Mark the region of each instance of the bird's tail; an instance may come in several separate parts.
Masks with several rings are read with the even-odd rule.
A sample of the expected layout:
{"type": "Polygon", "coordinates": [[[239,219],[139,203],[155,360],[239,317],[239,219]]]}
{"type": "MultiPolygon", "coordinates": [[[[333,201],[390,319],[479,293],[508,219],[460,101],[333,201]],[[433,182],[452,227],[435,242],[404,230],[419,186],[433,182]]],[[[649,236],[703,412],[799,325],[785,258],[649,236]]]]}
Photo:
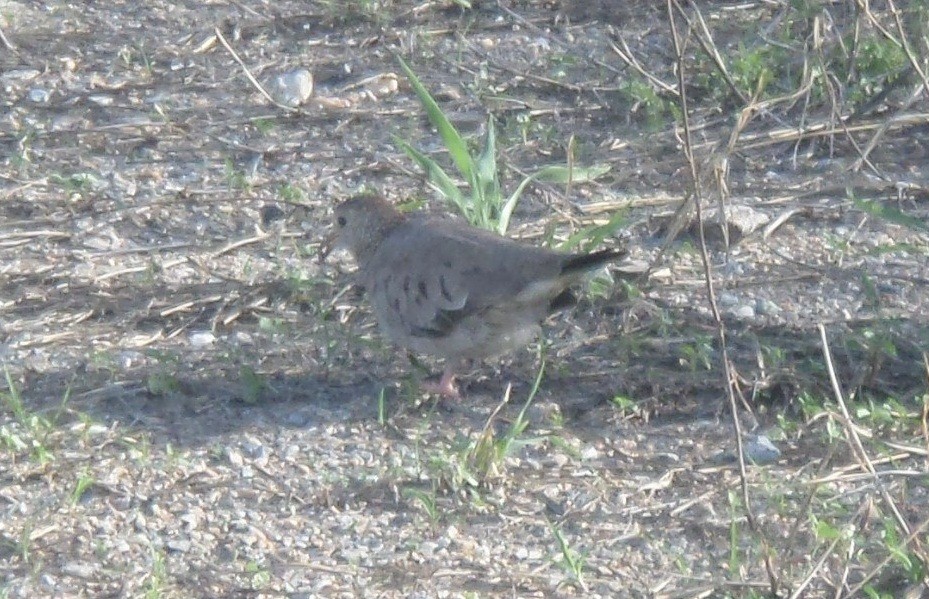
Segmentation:
{"type": "Polygon", "coordinates": [[[565,262],[562,268],[562,274],[566,275],[594,269],[608,262],[616,260],[625,257],[628,253],[623,249],[607,249],[587,254],[580,254],[572,256],[565,262]]]}

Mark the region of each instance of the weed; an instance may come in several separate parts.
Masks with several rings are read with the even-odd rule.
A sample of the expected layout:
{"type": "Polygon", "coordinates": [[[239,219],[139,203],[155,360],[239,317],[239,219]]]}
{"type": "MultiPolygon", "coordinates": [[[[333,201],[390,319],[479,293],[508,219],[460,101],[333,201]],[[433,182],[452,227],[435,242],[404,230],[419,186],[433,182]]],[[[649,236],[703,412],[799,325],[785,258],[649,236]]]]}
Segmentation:
{"type": "Polygon", "coordinates": [[[172,374],[165,371],[158,371],[149,374],[146,379],[146,388],[151,395],[158,396],[163,396],[175,393],[180,390],[180,384],[177,378],[172,374]]]}
{"type": "Polygon", "coordinates": [[[701,369],[708,371],[712,369],[712,359],[714,352],[712,340],[708,337],[701,337],[696,339],[691,343],[682,344],[679,349],[679,360],[682,365],[688,367],[691,372],[694,373],[701,369]]]}
{"type": "Polygon", "coordinates": [[[743,512],[741,500],[735,490],[728,490],[728,496],[730,511],[729,542],[728,568],[731,575],[736,575],[741,571],[742,561],[742,555],[740,546],[741,532],[739,524],[743,512]]]}
{"type": "Polygon", "coordinates": [[[152,548],[151,553],[151,571],[148,575],[143,596],[146,599],[161,599],[166,589],[167,583],[167,569],[165,556],[163,552],[152,548]]]}
{"type": "Polygon", "coordinates": [[[855,198],[852,199],[856,207],[867,213],[887,222],[903,226],[917,232],[929,232],[929,223],[924,219],[908,215],[899,209],[886,203],[873,200],[862,200],[855,198]]]}
{"type": "Polygon", "coordinates": [[[117,356],[112,351],[106,350],[93,350],[90,356],[90,364],[94,369],[107,372],[111,376],[120,370],[117,356]]]}
{"type": "Polygon", "coordinates": [[[398,57],[400,65],[425,109],[430,122],[437,130],[459,174],[470,189],[470,196],[465,196],[454,179],[434,160],[404,140],[394,136],[395,143],[425,172],[428,183],[447,201],[453,204],[471,224],[503,234],[507,231],[512,214],[526,187],[535,180],[559,183],[582,182],[592,180],[608,172],[609,166],[601,165],[585,168],[549,165],[524,178],[509,197],[504,197],[497,167],[496,132],[493,117],[489,115],[482,149],[476,157],[471,155],[466,141],[442,111],[432,96],[407,64],[398,57]]]}
{"type": "Polygon", "coordinates": [[[565,538],[561,530],[553,524],[549,523],[550,528],[556,540],[561,556],[557,563],[571,578],[572,582],[585,591],[587,587],[584,581],[583,572],[586,560],[586,555],[579,553],[571,547],[565,538]]]}
{"type": "Polygon", "coordinates": [[[849,77],[856,76],[849,90],[849,100],[855,104],[862,103],[893,84],[904,72],[906,57],[902,48],[889,40],[872,34],[862,39],[854,56],[854,65],[848,74],[849,77]]]}
{"type": "Polygon", "coordinates": [[[251,587],[254,590],[259,590],[267,586],[271,578],[271,573],[267,568],[254,561],[249,561],[245,567],[245,572],[249,575],[251,587]]]}
{"type": "Polygon", "coordinates": [[[261,331],[274,334],[275,333],[283,333],[287,331],[286,321],[282,318],[276,317],[260,316],[258,322],[258,327],[261,331]]]}
{"type": "Polygon", "coordinates": [[[324,0],[323,6],[329,19],[336,23],[346,25],[369,22],[376,24],[385,24],[390,16],[380,0],[352,0],[348,2],[332,0],[324,0]]]}
{"type": "Polygon", "coordinates": [[[147,465],[151,459],[151,442],[149,436],[142,434],[138,439],[126,436],[120,438],[120,444],[126,448],[131,458],[139,465],[147,465]]]}
{"type": "Polygon", "coordinates": [[[611,402],[618,411],[620,416],[624,419],[628,419],[641,416],[642,412],[637,403],[631,398],[624,395],[615,395],[611,400],[611,402]]]}
{"type": "Polygon", "coordinates": [[[20,424],[26,424],[28,419],[28,415],[25,409],[22,398],[8,368],[4,369],[7,391],[2,394],[3,399],[6,406],[20,424]]]}
{"type": "Polygon", "coordinates": [[[625,214],[622,210],[613,214],[606,224],[598,225],[593,225],[581,229],[570,236],[563,242],[557,246],[560,251],[569,251],[577,247],[582,252],[591,250],[613,234],[622,225],[626,223],[625,214]]]}
{"type": "Polygon", "coordinates": [[[251,121],[252,125],[256,128],[261,135],[267,135],[271,133],[276,127],[276,123],[274,119],[268,118],[258,118],[251,121]]]}
{"type": "Polygon", "coordinates": [[[83,173],[75,173],[68,175],[53,174],[48,177],[49,183],[59,186],[69,197],[77,199],[83,199],[95,189],[103,188],[104,184],[98,177],[90,173],[85,172],[83,173]]]}
{"type": "Polygon", "coordinates": [[[95,483],[94,477],[90,474],[89,469],[85,468],[78,476],[70,497],[72,506],[78,504],[85,494],[95,483]]]}
{"type": "Polygon", "coordinates": [[[434,489],[428,492],[422,489],[413,487],[407,487],[402,490],[402,496],[407,499],[415,501],[423,510],[433,526],[437,525],[440,519],[440,515],[437,506],[436,495],[434,489]]]}
{"type": "Polygon", "coordinates": [[[892,559],[903,571],[907,579],[913,583],[923,580],[927,574],[927,564],[915,553],[903,543],[898,530],[896,521],[892,518],[884,518],[881,533],[881,540],[892,559]]]}
{"type": "Polygon", "coordinates": [[[49,436],[54,432],[58,417],[64,410],[70,397],[70,387],[66,389],[59,407],[54,416],[51,420],[40,414],[29,411],[26,407],[22,396],[8,369],[4,369],[7,388],[6,392],[0,392],[0,406],[5,406],[13,416],[16,422],[16,426],[3,425],[0,429],[0,442],[10,451],[14,453],[30,451],[30,459],[40,464],[45,464],[53,460],[54,456],[49,445],[49,436]]]}
{"type": "Polygon", "coordinates": [[[669,117],[676,121],[680,121],[680,109],[677,104],[661,97],[652,85],[640,79],[633,79],[623,84],[619,92],[623,99],[631,106],[629,113],[636,115],[640,115],[647,131],[656,131],[666,127],[669,117]]]}
{"type": "Polygon", "coordinates": [[[34,529],[34,525],[32,521],[27,521],[23,523],[22,528],[16,540],[6,535],[0,535],[0,553],[6,556],[18,556],[23,564],[29,564],[31,559],[32,537],[34,529]]]}
{"type": "Polygon", "coordinates": [[[478,438],[471,446],[466,457],[466,461],[479,480],[485,480],[490,476],[499,475],[505,460],[515,447],[538,443],[540,439],[523,439],[522,436],[529,423],[527,416],[527,412],[538,392],[545,370],[545,362],[543,359],[532,388],[521,410],[501,438],[495,440],[493,422],[500,409],[509,402],[512,387],[508,384],[502,401],[487,420],[478,438]]]}
{"type": "Polygon", "coordinates": [[[447,448],[441,448],[431,453],[427,459],[427,467],[436,487],[444,486],[456,492],[465,488],[476,488],[480,486],[480,480],[469,466],[467,457],[473,446],[465,437],[460,436],[447,448]]]}
{"type": "Polygon", "coordinates": [[[735,53],[735,58],[730,66],[730,72],[738,88],[748,95],[755,95],[759,97],[764,97],[764,91],[775,76],[774,69],[786,62],[786,57],[781,49],[768,44],[747,48],[740,42],[739,51],[735,53]]]}
{"type": "Polygon", "coordinates": [[[140,66],[150,74],[152,71],[152,64],[147,51],[142,43],[138,43],[131,47],[127,46],[121,47],[117,53],[117,57],[123,62],[124,66],[131,69],[136,66],[140,66]]]}
{"type": "Polygon", "coordinates": [[[241,398],[245,403],[254,405],[258,403],[261,398],[263,393],[269,386],[264,376],[258,373],[252,368],[246,365],[242,365],[239,370],[239,380],[241,387],[241,398]]]}
{"type": "Polygon", "coordinates": [[[298,187],[288,183],[285,183],[280,186],[277,193],[278,197],[283,201],[291,203],[300,203],[306,201],[306,195],[303,190],[298,187]]]}
{"type": "Polygon", "coordinates": [[[558,435],[552,434],[547,439],[551,446],[559,449],[573,459],[578,460],[582,460],[582,455],[580,450],[563,437],[558,435]]]}
{"type": "Polygon", "coordinates": [[[226,179],[227,185],[230,190],[246,190],[250,188],[249,179],[245,172],[236,168],[232,158],[227,158],[224,162],[224,172],[226,179]]]}

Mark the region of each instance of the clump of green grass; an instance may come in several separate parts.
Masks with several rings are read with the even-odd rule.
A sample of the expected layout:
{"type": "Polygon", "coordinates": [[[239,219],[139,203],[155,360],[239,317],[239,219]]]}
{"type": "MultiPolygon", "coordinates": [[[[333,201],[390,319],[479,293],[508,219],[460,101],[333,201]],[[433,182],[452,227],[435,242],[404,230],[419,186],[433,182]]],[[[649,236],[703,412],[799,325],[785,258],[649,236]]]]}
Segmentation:
{"type": "Polygon", "coordinates": [[[49,438],[56,430],[58,418],[65,409],[70,397],[70,388],[65,390],[61,404],[51,418],[29,410],[9,370],[4,368],[7,389],[0,392],[0,407],[8,411],[13,417],[15,424],[3,424],[0,428],[0,447],[6,448],[12,455],[15,460],[19,454],[26,453],[31,460],[43,465],[55,459],[49,438]]]}
{"type": "Polygon", "coordinates": [[[161,550],[157,550],[152,546],[151,553],[151,570],[148,575],[142,596],[146,599],[161,599],[167,591],[168,583],[168,571],[165,553],[161,550]]]}
{"type": "MultiPolygon", "coordinates": [[[[890,26],[885,30],[853,22],[859,15],[817,0],[800,0],[789,3],[774,28],[765,37],[759,38],[755,28],[745,29],[743,37],[732,42],[729,48],[717,49],[708,29],[699,34],[702,51],[695,55],[692,82],[694,89],[693,97],[714,100],[724,107],[740,109],[748,99],[769,100],[803,97],[805,112],[830,106],[838,101],[850,109],[865,105],[913,76],[913,70],[907,68],[907,57],[895,27],[890,26]]],[[[922,2],[913,2],[899,10],[900,17],[910,30],[907,34],[912,40],[925,39],[927,6],[922,2]]],[[[887,21],[889,12],[873,11],[877,21],[887,21]]],[[[661,105],[645,103],[646,114],[661,105]]],[[[784,105],[796,106],[792,100],[784,105]]]]}
{"type": "Polygon", "coordinates": [[[428,183],[447,201],[451,203],[471,224],[503,234],[507,231],[514,210],[528,185],[534,181],[570,184],[594,180],[609,171],[609,165],[599,165],[580,167],[571,164],[571,155],[567,166],[548,165],[525,177],[508,196],[503,192],[497,165],[497,139],[493,116],[488,116],[487,127],[481,151],[474,156],[469,150],[467,142],[443,112],[435,100],[408,65],[398,57],[400,65],[425,109],[428,119],[437,130],[452,161],[470,193],[466,195],[459,187],[458,183],[438,162],[399,137],[394,137],[395,143],[425,172],[428,183]]]}
{"type": "Polygon", "coordinates": [[[438,508],[436,493],[435,487],[427,491],[417,487],[405,487],[401,493],[403,497],[414,502],[421,508],[433,527],[437,525],[441,518],[441,514],[438,508]]]}
{"type": "Polygon", "coordinates": [[[623,99],[630,107],[629,113],[640,118],[648,131],[654,131],[661,130],[667,127],[670,121],[678,121],[680,117],[680,109],[676,103],[660,95],[656,89],[646,81],[641,78],[632,78],[622,84],[619,93],[623,99]]]}
{"type": "Polygon", "coordinates": [[[72,505],[77,505],[88,491],[94,486],[95,480],[93,476],[90,472],[89,468],[85,468],[77,475],[74,488],[73,488],[70,499],[72,505]]]}
{"type": "Polygon", "coordinates": [[[570,582],[585,591],[587,591],[587,586],[584,580],[584,569],[586,561],[586,555],[575,550],[568,542],[561,530],[555,525],[550,523],[549,525],[556,540],[561,556],[557,563],[570,578],[570,582]]]}
{"type": "Polygon", "coordinates": [[[501,409],[510,402],[512,387],[508,386],[500,403],[489,417],[478,436],[472,439],[462,435],[452,447],[439,449],[431,453],[428,459],[427,468],[436,488],[446,488],[454,492],[465,491],[475,491],[486,486],[504,474],[506,458],[517,448],[541,443],[546,437],[524,437],[529,422],[527,413],[539,390],[544,373],[545,367],[543,362],[528,396],[520,411],[501,436],[496,435],[494,428],[494,422],[501,409]]]}

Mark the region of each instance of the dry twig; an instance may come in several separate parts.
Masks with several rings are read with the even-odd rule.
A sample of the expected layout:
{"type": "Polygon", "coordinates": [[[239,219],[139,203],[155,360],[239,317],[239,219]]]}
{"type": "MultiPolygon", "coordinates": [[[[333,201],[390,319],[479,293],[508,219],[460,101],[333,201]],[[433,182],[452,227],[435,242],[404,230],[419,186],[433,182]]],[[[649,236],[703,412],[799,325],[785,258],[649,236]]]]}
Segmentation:
{"type": "Polygon", "coordinates": [[[729,355],[725,326],[717,303],[713,281],[712,268],[708,253],[702,215],[702,199],[700,179],[691,142],[688,105],[685,81],[684,49],[674,13],[684,12],[676,0],[668,0],[666,5],[677,67],[679,96],[682,117],[683,139],[683,147],[691,178],[693,199],[699,227],[700,252],[704,270],[708,299],[717,331],[725,376],[725,384],[733,426],[737,451],[741,492],[747,520],[752,530],[761,539],[763,547],[762,552],[771,594],[777,595],[779,584],[771,559],[771,552],[768,548],[768,544],[753,512],[748,486],[741,426],[735,390],[736,378],[729,355]]]}
{"type": "Polygon", "coordinates": [[[267,101],[273,105],[283,110],[296,114],[302,112],[297,108],[280,103],[271,96],[254,76],[250,70],[225,38],[219,28],[215,26],[214,31],[217,38],[234,59],[242,68],[246,76],[252,84],[267,101]]]}
{"type": "Polygon", "coordinates": [[[898,524],[905,533],[910,534],[910,528],[880,479],[872,461],[864,447],[846,404],[843,393],[836,374],[824,326],[819,323],[818,328],[820,335],[824,357],[835,397],[842,413],[842,424],[845,426],[849,441],[860,463],[861,467],[872,475],[874,483],[883,499],[893,514],[898,524]]]}

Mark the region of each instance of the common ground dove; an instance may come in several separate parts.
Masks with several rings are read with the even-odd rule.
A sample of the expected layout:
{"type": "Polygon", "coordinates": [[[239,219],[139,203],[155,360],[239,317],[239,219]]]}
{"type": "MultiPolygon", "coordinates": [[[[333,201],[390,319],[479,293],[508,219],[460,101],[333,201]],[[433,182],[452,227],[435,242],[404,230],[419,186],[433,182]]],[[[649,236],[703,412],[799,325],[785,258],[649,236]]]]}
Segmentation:
{"type": "Polygon", "coordinates": [[[459,395],[454,382],[455,370],[464,360],[490,358],[530,343],[539,334],[541,321],[550,314],[575,303],[569,287],[583,279],[586,272],[624,255],[622,251],[609,249],[588,254],[568,254],[522,244],[455,219],[401,213],[380,197],[360,196],[341,203],[335,209],[332,247],[347,248],[358,264],[359,283],[364,287],[382,332],[396,345],[447,360],[445,371],[438,383],[423,385],[426,389],[452,398],[459,395]]]}

